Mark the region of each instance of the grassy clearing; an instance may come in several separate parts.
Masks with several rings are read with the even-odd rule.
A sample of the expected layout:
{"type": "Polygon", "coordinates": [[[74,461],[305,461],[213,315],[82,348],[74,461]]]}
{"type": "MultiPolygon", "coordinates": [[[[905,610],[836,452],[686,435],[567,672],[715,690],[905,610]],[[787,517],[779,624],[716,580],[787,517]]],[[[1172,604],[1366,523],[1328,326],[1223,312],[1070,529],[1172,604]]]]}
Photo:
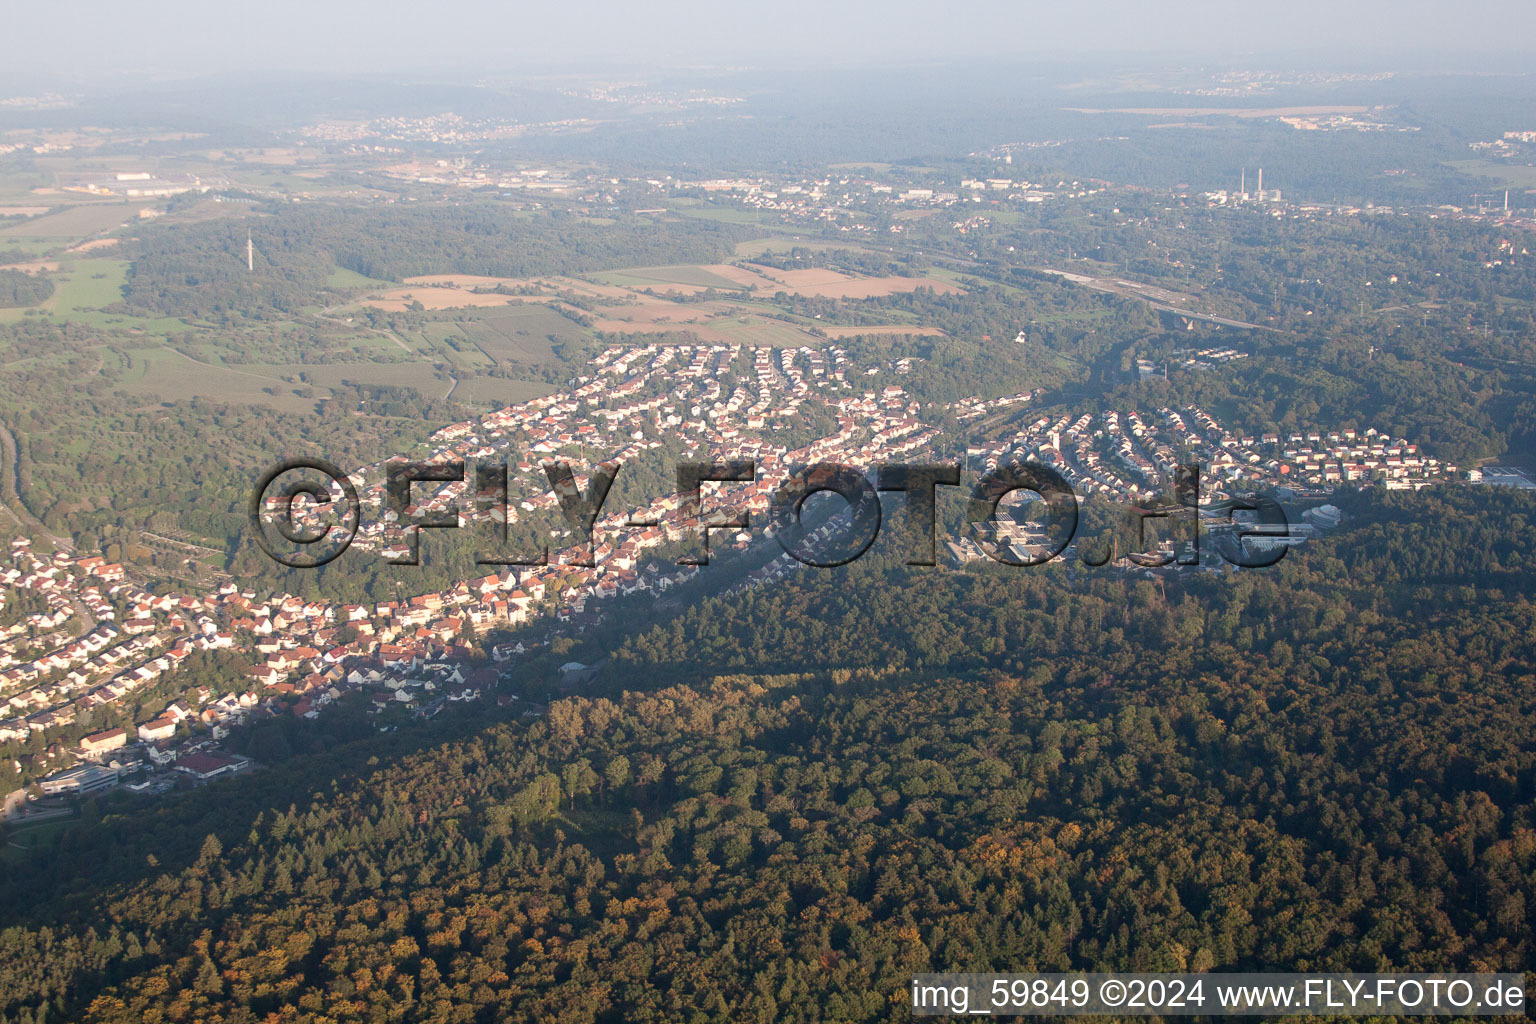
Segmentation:
{"type": "MultiPolygon", "coordinates": [[[[395,359],[405,354],[394,336],[383,333],[364,330],[348,336],[347,340],[353,351],[362,359],[370,359],[381,358],[387,361],[395,359]]],[[[406,342],[409,349],[408,339],[401,339],[406,342]]]]}
{"type": "MultiPolygon", "coordinates": [[[[434,344],[429,338],[418,332],[412,331],[400,331],[394,333],[411,353],[419,358],[433,358],[434,352],[434,344]]],[[[385,343],[397,353],[401,350],[387,339],[379,336],[380,341],[385,343]]]]}
{"type": "Polygon", "coordinates": [[[927,276],[954,284],[961,287],[965,287],[964,280],[968,278],[984,281],[987,286],[999,288],[1007,294],[1025,297],[1031,297],[1031,292],[1017,286],[974,274],[959,272],[948,268],[934,267],[927,271],[927,276]]]}
{"type": "Polygon", "coordinates": [[[398,283],[370,278],[350,270],[338,267],[331,272],[326,281],[326,287],[333,290],[372,289],[382,287],[394,287],[398,283]]]}
{"type": "Polygon", "coordinates": [[[55,279],[56,291],[51,308],[55,314],[72,318],[79,313],[97,310],[121,301],[127,281],[128,261],[98,258],[78,260],[62,269],[55,279]]]}
{"type": "Polygon", "coordinates": [[[325,185],[311,178],[278,170],[237,167],[228,169],[228,175],[232,181],[241,184],[286,191],[311,192],[322,190],[325,185]]]}
{"type": "Polygon", "coordinates": [[[12,169],[0,173],[0,203],[7,205],[34,206],[53,205],[57,197],[41,193],[37,190],[48,189],[52,184],[52,175],[38,166],[26,170],[12,169]]]}
{"type": "MultiPolygon", "coordinates": [[[[28,259],[41,258],[62,248],[59,242],[46,239],[0,234],[0,249],[6,252],[19,251],[28,259]]],[[[21,222],[10,218],[0,219],[0,226],[9,225],[13,226],[21,222]]]]}
{"type": "Polygon", "coordinates": [[[23,825],[14,829],[0,853],[0,859],[21,860],[42,850],[51,848],[53,841],[63,832],[79,823],[79,818],[72,816],[40,822],[34,825],[23,825]]]}
{"type": "MultiPolygon", "coordinates": [[[[169,399],[197,395],[221,401],[263,404],[286,411],[308,412],[314,401],[323,400],[348,385],[411,388],[431,396],[445,396],[451,389],[455,400],[484,405],[510,404],[550,393],[554,388],[541,382],[493,378],[454,366],[445,369],[426,360],[399,362],[368,361],[321,363],[222,363],[217,347],[199,346],[191,351],[191,356],[161,346],[126,353],[133,365],[125,369],[119,362],[112,368],[122,378],[125,391],[169,399]]],[[[478,365],[485,367],[493,365],[481,356],[478,365]]]]}
{"type": "MultiPolygon", "coordinates": [[[[181,320],[169,317],[147,318],[100,312],[103,308],[121,301],[129,267],[128,261],[105,258],[66,258],[60,260],[61,269],[49,275],[55,286],[55,294],[35,309],[50,316],[99,327],[119,327],[151,334],[186,328],[181,320]]],[[[0,310],[0,322],[13,322],[25,314],[24,309],[0,310]]]]}
{"type": "Polygon", "coordinates": [[[423,325],[421,333],[430,346],[450,345],[450,341],[462,342],[468,339],[457,321],[429,322],[423,325]]]}

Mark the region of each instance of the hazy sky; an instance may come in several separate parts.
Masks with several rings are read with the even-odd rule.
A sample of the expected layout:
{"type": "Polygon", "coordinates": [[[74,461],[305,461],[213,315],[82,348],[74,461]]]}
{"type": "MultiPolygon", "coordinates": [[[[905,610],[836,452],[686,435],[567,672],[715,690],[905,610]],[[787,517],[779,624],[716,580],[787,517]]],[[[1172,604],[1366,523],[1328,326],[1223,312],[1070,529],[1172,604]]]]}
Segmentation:
{"type": "Polygon", "coordinates": [[[550,0],[534,3],[481,0],[259,0],[242,3],[217,0],[6,0],[0,10],[5,72],[87,77],[135,71],[156,75],[271,70],[361,72],[397,69],[517,72],[524,68],[564,65],[583,69],[618,60],[642,64],[800,64],[1044,54],[1195,55],[1209,59],[1313,50],[1334,58],[1489,52],[1536,55],[1536,3],[1531,0],[1278,0],[1216,3],[1207,0],[973,1],[916,3],[909,0],[838,0],[737,3],[690,0],[550,0]]]}

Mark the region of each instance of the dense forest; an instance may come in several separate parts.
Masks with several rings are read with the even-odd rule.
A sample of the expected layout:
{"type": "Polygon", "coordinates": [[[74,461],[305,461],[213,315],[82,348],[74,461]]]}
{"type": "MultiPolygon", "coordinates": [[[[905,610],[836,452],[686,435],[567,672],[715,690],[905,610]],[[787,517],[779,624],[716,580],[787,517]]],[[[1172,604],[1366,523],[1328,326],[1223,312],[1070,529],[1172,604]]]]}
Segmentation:
{"type": "Polygon", "coordinates": [[[31,274],[16,270],[0,269],[0,308],[22,308],[34,306],[45,301],[52,296],[54,289],[54,282],[39,274],[31,274]]]}
{"type": "Polygon", "coordinates": [[[0,1013],[6,1021],[795,1021],[891,1019],[913,973],[932,970],[1522,970],[1531,963],[1536,870],[1536,755],[1529,744],[1536,679],[1535,498],[1514,492],[1453,489],[1343,497],[1350,524],[1265,571],[1185,574],[1165,580],[1048,569],[909,570],[882,556],[589,637],[573,657],[610,660],[591,692],[555,701],[541,718],[466,716],[363,741],[342,730],[259,774],[147,806],[103,801],[46,856],[12,864],[0,888],[10,927],[0,934],[0,1013]]]}

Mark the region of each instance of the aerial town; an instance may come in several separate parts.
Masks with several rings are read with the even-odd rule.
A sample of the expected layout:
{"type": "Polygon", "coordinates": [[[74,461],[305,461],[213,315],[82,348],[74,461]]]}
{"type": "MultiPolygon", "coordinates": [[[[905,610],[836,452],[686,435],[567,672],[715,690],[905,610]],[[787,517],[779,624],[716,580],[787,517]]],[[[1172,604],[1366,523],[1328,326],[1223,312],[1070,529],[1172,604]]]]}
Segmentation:
{"type": "Polygon", "coordinates": [[[1519,1015],[1536,958],[1536,232],[1536,3],[1250,7],[1131,3],[777,7],[459,4],[441,11],[335,4],[184,10],[153,0],[62,18],[48,5],[12,5],[0,116],[0,1024],[371,1024],[381,1021],[871,1024],[909,1015],[1519,1015]]]}

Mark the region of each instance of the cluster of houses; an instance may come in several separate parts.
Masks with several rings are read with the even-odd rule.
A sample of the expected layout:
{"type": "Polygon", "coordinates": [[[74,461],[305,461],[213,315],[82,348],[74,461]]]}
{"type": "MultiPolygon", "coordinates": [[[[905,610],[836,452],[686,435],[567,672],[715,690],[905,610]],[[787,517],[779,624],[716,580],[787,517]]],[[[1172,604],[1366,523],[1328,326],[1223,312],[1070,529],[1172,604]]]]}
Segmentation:
{"type": "MultiPolygon", "coordinates": [[[[74,723],[85,710],[121,701],[173,672],[196,650],[238,646],[255,657],[248,692],[215,696],[196,690],[136,726],[132,738],[155,764],[171,764],[187,743],[220,738],[231,724],[254,714],[285,713],[313,717],[350,690],[373,690],[373,701],[427,709],[446,701],[480,698],[492,683],[482,675],[466,674],[462,636],[496,626],[517,627],[546,612],[558,624],[588,614],[591,603],[648,592],[660,594],[698,573],[698,566],[641,566],[644,550],[688,537],[696,526],[679,496],[665,493],[637,510],[612,511],[598,522],[597,541],[584,565],[567,549],[553,553],[550,564],[459,582],[446,591],[367,606],[302,600],[285,594],[264,598],[227,584],[208,595],[154,594],[124,576],[122,567],[94,557],[34,553],[24,540],[14,544],[7,583],[44,592],[58,613],[26,623],[24,639],[32,644],[83,609],[91,621],[82,636],[61,636],[38,656],[5,664],[0,688],[14,715],[0,723],[0,740],[18,740],[74,723]]],[[[926,449],[938,432],[920,421],[917,407],[900,387],[858,392],[849,381],[849,357],[835,346],[823,350],[660,345],[605,351],[594,363],[595,374],[567,393],[538,399],[438,431],[430,459],[517,458],[520,470],[534,470],[531,459],[558,453],[586,462],[585,455],[628,458],[681,437],[691,456],[757,459],[759,478],[724,489],[711,503],[762,515],[787,468],[826,459],[876,463],[926,449]],[[774,428],[789,426],[813,392],[837,412],[834,432],[793,448],[770,440],[774,428]]],[[[555,494],[527,486],[500,510],[504,521],[554,508],[555,494]]],[[[400,550],[396,526],[382,514],[360,530],[358,545],[387,553],[400,550]]],[[[469,483],[453,482],[418,497],[408,514],[461,506],[469,483]]],[[[365,509],[385,508],[382,465],[356,473],[365,509]]],[[[91,758],[108,739],[80,746],[77,757],[91,758]]],[[[726,532],[725,544],[746,545],[748,532],[726,532]]],[[[498,648],[492,655],[503,661],[521,652],[498,648]]]]}
{"type": "Polygon", "coordinates": [[[10,563],[0,574],[10,585],[46,594],[51,608],[70,610],[64,622],[83,622],[83,632],[75,636],[57,633],[57,612],[29,624],[29,633],[11,637],[0,651],[0,701],[9,716],[0,720],[0,742],[27,739],[32,733],[72,724],[83,711],[119,702],[175,671],[194,651],[232,646],[234,636],[220,624],[213,601],[191,595],[154,594],[124,577],[123,567],[96,556],[76,557],[61,551],[39,554],[24,537],[10,544],[10,563]],[[25,639],[33,656],[19,656],[25,639]]]}
{"type": "Polygon", "coordinates": [[[1171,480],[1177,466],[1195,463],[1202,469],[1202,493],[1216,500],[1234,491],[1283,487],[1308,493],[1323,493],[1340,483],[1375,484],[1391,489],[1417,488],[1455,475],[1456,467],[1422,454],[1417,446],[1372,428],[1323,433],[1315,431],[1248,435],[1229,432],[1211,414],[1192,406],[1179,409],[1163,408],[1148,417],[1135,410],[1041,416],[1006,437],[969,445],[968,456],[989,468],[1009,460],[1038,460],[1058,470],[1081,496],[1096,494],[1128,501],[1149,500],[1171,480]]]}
{"type": "MultiPolygon", "coordinates": [[[[1209,370],[1220,364],[1224,364],[1247,358],[1248,354],[1229,347],[1208,347],[1197,349],[1185,349],[1175,350],[1172,354],[1172,362],[1187,370],[1209,370]]],[[[1138,379],[1145,380],[1159,375],[1160,371],[1157,362],[1151,359],[1140,358],[1135,361],[1138,379]]],[[[1166,364],[1162,373],[1166,374],[1166,364]]]]}
{"type": "Polygon", "coordinates": [[[959,422],[968,423],[1010,408],[1021,407],[1038,398],[1043,389],[1036,389],[1031,391],[1018,393],[991,399],[972,397],[953,404],[951,408],[959,422]]]}
{"type": "MultiPolygon", "coordinates": [[[[507,504],[486,503],[469,478],[436,486],[417,484],[405,515],[457,512],[461,526],[482,516],[503,524],[555,513],[558,499],[537,470],[534,460],[557,455],[577,466],[575,485],[584,492],[590,467],[599,460],[626,460],[669,445],[691,459],[753,459],[757,465],[757,480],[725,487],[710,502],[761,516],[768,511],[771,495],[791,467],[832,459],[870,465],[930,448],[939,431],[920,420],[920,408],[899,385],[861,392],[851,384],[848,353],[834,345],[823,349],[680,344],[607,349],[593,360],[594,374],[578,379],[572,391],[537,399],[443,428],[433,436],[427,461],[505,461],[512,470],[507,504]],[[802,406],[813,394],[835,413],[835,431],[795,447],[774,437],[799,426],[802,406]]],[[[638,568],[646,550],[687,539],[696,527],[680,495],[667,492],[632,510],[607,508],[596,524],[594,549],[588,558],[574,547],[551,553],[550,565],[521,572],[505,589],[435,597],[458,605],[471,628],[526,622],[531,606],[557,578],[568,609],[581,613],[588,600],[665,590],[693,575],[693,567],[643,574],[638,568]]],[[[410,554],[410,540],[387,506],[384,463],[354,472],[364,516],[354,545],[395,560],[410,554]]],[[[285,512],[279,499],[269,499],[267,514],[273,518],[285,512]]],[[[727,544],[746,544],[747,534],[726,535],[727,544]]],[[[436,626],[456,631],[463,623],[436,626]]]]}

